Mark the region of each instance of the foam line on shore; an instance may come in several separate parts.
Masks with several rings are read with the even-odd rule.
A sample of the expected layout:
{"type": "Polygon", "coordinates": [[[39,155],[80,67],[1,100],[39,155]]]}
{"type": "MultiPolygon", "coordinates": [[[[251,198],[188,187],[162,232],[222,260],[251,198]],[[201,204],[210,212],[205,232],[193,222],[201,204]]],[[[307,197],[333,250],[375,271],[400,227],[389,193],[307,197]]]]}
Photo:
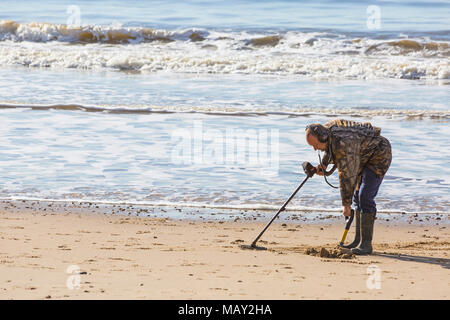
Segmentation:
{"type": "Polygon", "coordinates": [[[235,108],[199,106],[147,106],[143,105],[129,106],[114,106],[104,105],[104,106],[68,104],[41,104],[0,102],[0,109],[30,109],[40,111],[53,110],[89,112],[115,114],[139,114],[168,113],[196,113],[212,115],[243,116],[264,116],[279,115],[305,117],[313,115],[334,116],[342,115],[343,116],[370,117],[374,116],[395,117],[401,117],[415,119],[427,118],[436,119],[450,119],[450,115],[449,111],[443,110],[423,110],[393,109],[389,108],[372,110],[360,108],[336,109],[307,107],[289,108],[282,108],[278,111],[253,110],[244,108],[239,109],[235,108]]]}
{"type": "MultiPolygon", "coordinates": [[[[10,197],[8,198],[0,198],[0,201],[33,201],[40,202],[63,203],[84,203],[100,205],[126,205],[141,206],[162,207],[185,208],[204,208],[226,210],[250,210],[271,211],[275,211],[279,209],[281,205],[253,204],[229,205],[217,204],[195,203],[172,202],[168,201],[167,202],[161,201],[157,202],[147,201],[98,200],[92,199],[51,199],[27,197],[10,197]]],[[[297,206],[288,206],[284,211],[315,212],[335,212],[339,213],[342,212],[342,208],[329,208],[319,207],[297,206]]],[[[386,214],[427,214],[444,215],[449,214],[449,212],[436,210],[430,211],[408,211],[393,209],[381,209],[377,211],[377,213],[386,214]]]]}

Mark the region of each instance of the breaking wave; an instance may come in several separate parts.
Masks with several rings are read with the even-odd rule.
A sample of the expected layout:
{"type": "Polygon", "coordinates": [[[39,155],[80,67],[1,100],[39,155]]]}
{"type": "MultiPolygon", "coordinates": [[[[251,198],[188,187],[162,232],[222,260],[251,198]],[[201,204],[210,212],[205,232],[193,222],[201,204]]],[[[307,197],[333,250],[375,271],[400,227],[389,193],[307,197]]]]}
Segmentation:
{"type": "Polygon", "coordinates": [[[169,42],[174,35],[162,30],[160,31],[147,28],[139,28],[105,27],[93,25],[94,26],[72,26],[61,24],[44,23],[40,22],[23,23],[19,23],[9,20],[2,20],[0,23],[0,38],[2,41],[9,40],[20,42],[24,41],[37,42],[47,42],[54,41],[85,44],[88,43],[104,43],[108,44],[129,43],[135,43],[156,41],[169,42]]]}
{"type": "Polygon", "coordinates": [[[159,72],[163,71],[189,73],[226,74],[255,74],[298,75],[321,79],[338,78],[363,79],[383,79],[388,78],[437,80],[450,78],[450,44],[448,40],[430,40],[429,35],[416,36],[410,39],[407,35],[392,36],[388,39],[379,39],[370,35],[345,34],[321,31],[224,31],[200,29],[168,30],[139,27],[109,26],[72,26],[39,22],[21,23],[3,19],[0,23],[0,65],[6,66],[19,65],[29,67],[87,69],[110,69],[122,71],[149,72],[159,72]]]}

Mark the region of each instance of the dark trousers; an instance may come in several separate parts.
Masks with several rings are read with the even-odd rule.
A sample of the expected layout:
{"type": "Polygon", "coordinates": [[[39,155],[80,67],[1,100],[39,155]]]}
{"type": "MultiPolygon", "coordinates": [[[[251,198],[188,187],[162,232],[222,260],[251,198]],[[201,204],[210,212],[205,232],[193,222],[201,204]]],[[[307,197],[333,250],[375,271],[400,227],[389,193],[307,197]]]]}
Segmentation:
{"type": "Polygon", "coordinates": [[[362,170],[362,177],[360,185],[359,190],[355,190],[353,197],[353,203],[356,209],[361,211],[361,213],[376,213],[376,207],[375,198],[377,194],[382,181],[383,181],[383,177],[379,178],[373,171],[366,167],[362,170]]]}

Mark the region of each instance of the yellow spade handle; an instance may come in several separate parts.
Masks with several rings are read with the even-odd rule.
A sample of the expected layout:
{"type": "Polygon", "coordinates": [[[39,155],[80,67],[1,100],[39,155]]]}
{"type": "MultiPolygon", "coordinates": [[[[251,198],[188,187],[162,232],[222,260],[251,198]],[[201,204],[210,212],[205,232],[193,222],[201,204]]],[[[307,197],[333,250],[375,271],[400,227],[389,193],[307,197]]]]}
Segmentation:
{"type": "Polygon", "coordinates": [[[339,242],[343,244],[345,241],[347,234],[349,230],[347,229],[345,229],[343,235],[341,239],[341,242],[339,242]]]}

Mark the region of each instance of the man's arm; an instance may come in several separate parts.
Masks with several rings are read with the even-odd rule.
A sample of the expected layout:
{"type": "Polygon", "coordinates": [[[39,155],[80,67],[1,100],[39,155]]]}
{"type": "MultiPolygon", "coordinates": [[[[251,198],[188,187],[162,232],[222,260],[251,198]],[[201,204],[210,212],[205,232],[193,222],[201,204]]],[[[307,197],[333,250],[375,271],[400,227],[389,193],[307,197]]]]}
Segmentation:
{"type": "Polygon", "coordinates": [[[349,207],[352,202],[353,193],[357,183],[357,177],[359,169],[360,162],[359,151],[360,146],[358,142],[354,141],[351,139],[346,139],[346,141],[342,140],[338,143],[335,149],[335,160],[339,171],[340,193],[341,193],[342,205],[345,207],[349,207]]]}

